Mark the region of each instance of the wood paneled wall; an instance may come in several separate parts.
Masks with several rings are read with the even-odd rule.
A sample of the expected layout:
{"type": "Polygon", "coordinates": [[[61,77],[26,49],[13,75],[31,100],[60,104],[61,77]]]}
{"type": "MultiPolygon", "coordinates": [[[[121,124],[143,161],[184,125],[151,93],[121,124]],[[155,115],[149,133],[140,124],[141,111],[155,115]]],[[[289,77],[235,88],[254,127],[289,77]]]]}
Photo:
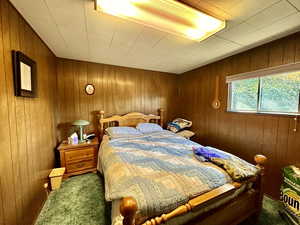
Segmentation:
{"type": "Polygon", "coordinates": [[[283,166],[294,163],[299,163],[300,157],[300,132],[294,133],[292,129],[294,124],[292,117],[271,115],[260,115],[233,113],[226,112],[227,98],[227,87],[225,83],[225,77],[229,75],[297,61],[300,61],[300,34],[295,34],[243,53],[186,73],[181,76],[171,74],[135,69],[56,58],[7,0],[0,0],[0,153],[0,225],[30,225],[34,220],[45,198],[44,191],[42,185],[50,170],[54,165],[54,149],[58,140],[65,138],[70,130],[70,123],[77,119],[85,119],[93,122],[89,130],[97,130],[97,121],[95,113],[101,110],[105,110],[107,116],[135,111],[147,113],[157,113],[158,108],[164,108],[166,121],[171,120],[176,116],[185,117],[193,121],[193,129],[197,134],[197,141],[205,145],[211,145],[228,151],[238,155],[250,161],[256,153],[262,153],[268,156],[269,160],[267,172],[267,193],[278,198],[281,177],[280,170],[283,166]],[[11,50],[20,50],[37,62],[38,76],[38,99],[14,97],[11,50]],[[214,95],[215,76],[221,76],[221,109],[217,110],[212,109],[211,105],[214,95]],[[95,84],[96,90],[95,94],[91,96],[85,95],[84,86],[89,83],[95,84]]]}
{"type": "Polygon", "coordinates": [[[281,180],[281,168],[287,165],[295,163],[300,163],[300,130],[293,132],[294,122],[293,117],[284,116],[268,115],[247,114],[226,112],[227,104],[227,86],[225,82],[225,76],[275,66],[300,61],[300,32],[282,39],[267,44],[248,51],[186,73],[179,77],[178,84],[180,86],[178,102],[182,102],[178,115],[183,116],[193,121],[193,130],[196,131],[198,142],[203,144],[217,147],[228,151],[238,155],[245,159],[253,162],[253,156],[258,153],[263,153],[269,158],[266,183],[267,187],[267,193],[277,198],[279,197],[279,191],[281,180]],[[216,76],[220,76],[220,92],[221,108],[218,110],[214,110],[211,105],[215,91],[215,82],[216,76]]]}
{"type": "Polygon", "coordinates": [[[173,74],[121,67],[116,66],[92,63],[63,59],[58,59],[58,76],[57,80],[58,108],[58,129],[60,133],[60,138],[65,138],[70,130],[70,123],[77,119],[85,119],[93,122],[89,129],[92,130],[97,130],[97,126],[98,122],[95,115],[100,110],[105,110],[105,116],[110,116],[114,114],[123,114],[134,111],[157,114],[158,108],[165,108],[165,120],[172,119],[176,110],[173,103],[176,102],[177,91],[176,82],[177,76],[173,74]],[[90,96],[85,93],[85,85],[89,83],[94,84],[96,89],[95,94],[90,96]]]}
{"type": "Polygon", "coordinates": [[[56,76],[56,58],[7,0],[1,0],[0,3],[0,148],[0,225],[30,225],[35,218],[45,198],[45,193],[42,186],[49,172],[49,168],[53,168],[54,162],[54,149],[56,144],[55,135],[55,98],[56,76]],[[38,98],[23,98],[14,96],[13,81],[12,50],[19,50],[26,54],[37,62],[38,98]]]}

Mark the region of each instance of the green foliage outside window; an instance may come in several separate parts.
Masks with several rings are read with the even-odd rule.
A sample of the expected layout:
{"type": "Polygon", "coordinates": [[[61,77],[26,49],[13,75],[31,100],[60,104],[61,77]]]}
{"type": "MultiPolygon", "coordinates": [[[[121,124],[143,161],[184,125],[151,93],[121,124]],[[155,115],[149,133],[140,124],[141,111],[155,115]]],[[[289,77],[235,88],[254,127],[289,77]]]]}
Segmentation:
{"type": "Polygon", "coordinates": [[[253,78],[255,79],[249,79],[237,81],[232,82],[232,86],[231,91],[232,92],[231,99],[232,99],[231,104],[231,109],[235,111],[256,111],[257,108],[259,79],[257,78],[253,78]]]}
{"type": "Polygon", "coordinates": [[[246,80],[233,81],[231,84],[231,99],[230,110],[235,111],[248,111],[261,112],[294,113],[298,113],[299,109],[300,76],[300,72],[295,72],[295,73],[267,76],[259,78],[245,79],[246,80]]]}

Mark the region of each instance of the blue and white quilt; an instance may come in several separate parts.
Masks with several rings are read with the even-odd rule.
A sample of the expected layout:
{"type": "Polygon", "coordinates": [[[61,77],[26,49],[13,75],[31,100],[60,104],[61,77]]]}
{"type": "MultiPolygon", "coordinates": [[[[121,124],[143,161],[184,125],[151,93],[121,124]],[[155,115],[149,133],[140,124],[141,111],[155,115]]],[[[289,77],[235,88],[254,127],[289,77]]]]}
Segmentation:
{"type": "Polygon", "coordinates": [[[213,164],[200,162],[194,155],[193,148],[198,148],[202,146],[168,131],[163,131],[144,135],[127,138],[119,138],[108,141],[101,146],[101,165],[104,175],[106,188],[105,192],[107,201],[111,201],[120,199],[124,197],[133,197],[137,200],[138,206],[138,215],[136,223],[139,224],[149,218],[169,212],[193,198],[232,181],[229,175],[224,171],[213,164]]]}

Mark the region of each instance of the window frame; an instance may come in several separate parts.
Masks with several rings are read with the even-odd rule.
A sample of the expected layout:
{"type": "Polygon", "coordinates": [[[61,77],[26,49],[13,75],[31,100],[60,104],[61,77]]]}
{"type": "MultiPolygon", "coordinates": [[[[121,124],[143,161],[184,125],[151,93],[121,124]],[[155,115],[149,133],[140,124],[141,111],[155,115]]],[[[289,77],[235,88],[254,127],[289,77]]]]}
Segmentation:
{"type": "MultiPolygon", "coordinates": [[[[228,86],[227,108],[227,112],[239,113],[250,114],[264,114],[277,115],[296,116],[300,115],[300,89],[299,91],[298,108],[298,112],[283,112],[269,111],[265,111],[261,110],[261,108],[262,100],[261,102],[262,94],[261,87],[262,89],[261,82],[261,77],[260,76],[256,78],[258,78],[257,105],[256,110],[232,110],[232,83],[235,81],[229,82],[228,81],[228,86]]],[[[277,76],[275,75],[268,75],[271,76],[277,76]]],[[[246,80],[248,79],[244,79],[242,80],[246,80]]],[[[247,78],[250,79],[252,78],[247,78]]]]}

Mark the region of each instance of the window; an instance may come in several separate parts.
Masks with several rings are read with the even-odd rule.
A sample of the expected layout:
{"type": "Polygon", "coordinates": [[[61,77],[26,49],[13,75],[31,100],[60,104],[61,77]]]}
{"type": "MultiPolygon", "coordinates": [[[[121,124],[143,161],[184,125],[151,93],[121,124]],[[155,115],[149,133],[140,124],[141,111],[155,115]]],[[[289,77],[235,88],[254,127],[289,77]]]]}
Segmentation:
{"type": "Polygon", "coordinates": [[[228,110],[236,112],[252,112],[263,113],[286,114],[296,114],[300,113],[300,95],[299,97],[300,89],[300,71],[296,72],[284,73],[267,76],[266,75],[257,77],[249,76],[253,78],[244,79],[240,77],[242,79],[234,79],[228,82],[229,84],[229,99],[228,110]]]}

